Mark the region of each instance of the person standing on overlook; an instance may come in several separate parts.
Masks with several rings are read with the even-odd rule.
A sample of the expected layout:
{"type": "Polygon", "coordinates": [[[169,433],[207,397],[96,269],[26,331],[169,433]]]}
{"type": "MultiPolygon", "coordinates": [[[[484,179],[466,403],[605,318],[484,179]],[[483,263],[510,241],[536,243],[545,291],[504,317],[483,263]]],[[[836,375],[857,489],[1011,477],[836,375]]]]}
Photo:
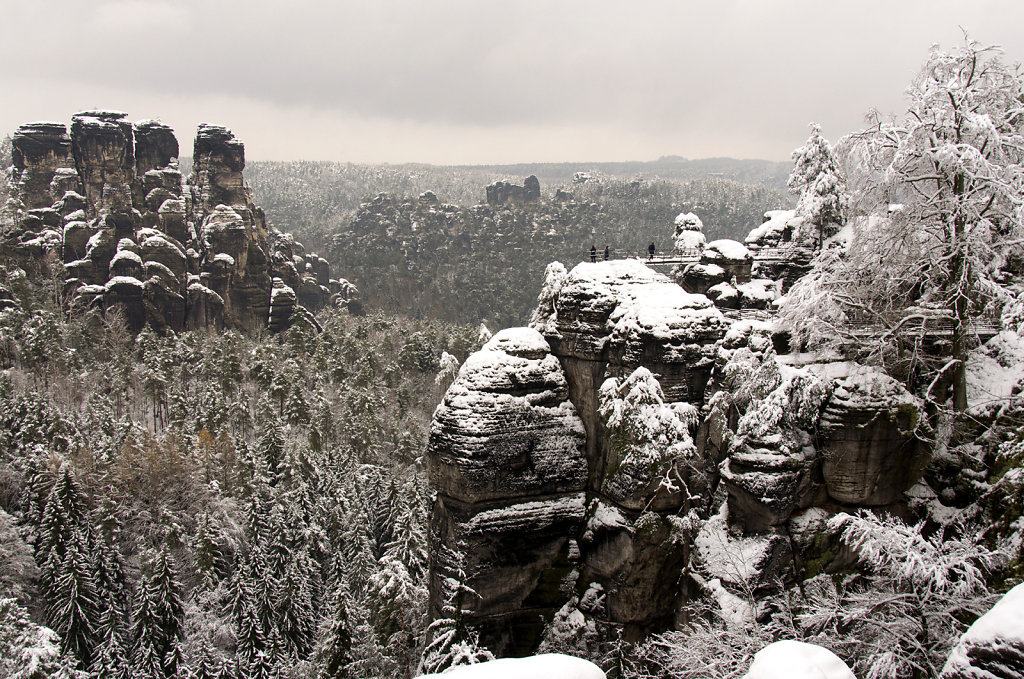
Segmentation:
{"type": "Polygon", "coordinates": [[[656,247],[654,242],[653,241],[649,244],[648,249],[649,257],[647,259],[652,260],[654,256],[656,251],[656,247]]]}
{"type": "Polygon", "coordinates": [[[606,244],[604,251],[604,261],[608,261],[610,257],[610,249],[609,245],[606,244]]]}
{"type": "Polygon", "coordinates": [[[596,262],[597,260],[597,255],[596,244],[592,244],[592,246],[590,249],[590,261],[592,262],[596,262]]]}

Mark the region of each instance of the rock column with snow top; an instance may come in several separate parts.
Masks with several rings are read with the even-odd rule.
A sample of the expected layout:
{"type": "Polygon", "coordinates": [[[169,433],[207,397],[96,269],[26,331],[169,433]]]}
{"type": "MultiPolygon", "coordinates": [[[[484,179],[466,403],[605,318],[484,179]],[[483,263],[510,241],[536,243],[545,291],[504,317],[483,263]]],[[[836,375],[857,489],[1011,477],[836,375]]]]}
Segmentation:
{"type": "Polygon", "coordinates": [[[564,371],[541,334],[532,329],[518,328],[500,331],[478,352],[468,358],[434,415],[428,451],[430,480],[437,493],[432,519],[431,612],[437,617],[446,603],[447,584],[452,578],[469,577],[465,583],[479,595],[463,615],[481,632],[481,641],[493,651],[508,654],[530,652],[538,640],[544,623],[563,603],[558,583],[572,568],[577,549],[575,541],[583,520],[587,474],[583,426],[570,399],[564,371]],[[452,561],[461,555],[463,563],[452,561]]]}

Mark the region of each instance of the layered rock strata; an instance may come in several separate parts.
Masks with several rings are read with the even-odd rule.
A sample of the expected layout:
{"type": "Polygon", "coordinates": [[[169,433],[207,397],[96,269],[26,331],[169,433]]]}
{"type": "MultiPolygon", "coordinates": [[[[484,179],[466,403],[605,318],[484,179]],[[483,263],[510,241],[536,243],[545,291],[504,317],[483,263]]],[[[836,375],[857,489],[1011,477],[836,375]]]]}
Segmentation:
{"type": "MultiPolygon", "coordinates": [[[[468,561],[469,585],[481,598],[465,613],[488,646],[503,654],[529,651],[537,644],[545,621],[566,603],[569,590],[602,589],[602,615],[609,623],[625,625],[630,638],[671,622],[679,594],[678,574],[689,556],[680,537],[688,530],[677,514],[693,497],[664,487],[660,480],[697,454],[693,444],[676,446],[668,455],[658,447],[668,431],[688,438],[697,416],[689,400],[699,404],[714,361],[714,345],[726,328],[722,316],[706,298],[687,294],[665,277],[634,261],[580,265],[570,273],[559,267],[549,268],[548,281],[531,328],[502,331],[466,362],[435,415],[429,449],[431,483],[438,493],[432,523],[434,555],[461,553],[468,561]],[[624,434],[613,442],[604,434],[608,425],[623,433],[653,412],[660,424],[639,437],[624,434]]],[[[435,561],[431,586],[433,612],[440,612],[441,580],[449,576],[450,567],[435,561]]]]}
{"type": "Polygon", "coordinates": [[[70,131],[62,123],[33,123],[21,126],[13,137],[12,177],[16,228],[5,246],[25,262],[41,261],[48,251],[63,261],[66,274],[65,295],[72,311],[92,307],[121,309],[130,328],[137,330],[147,324],[162,332],[196,328],[281,329],[329,303],[358,304],[355,288],[343,280],[331,280],[328,263],[314,255],[305,255],[293,238],[268,227],[263,211],[255,205],[243,179],[244,147],[225,127],[201,124],[195,139],[193,174],[185,184],[178,168],[178,143],[171,128],[157,121],[129,122],[124,112],[88,111],[73,115],[70,131]],[[293,291],[290,305],[284,296],[272,311],[274,280],[293,291]]]}
{"type": "MultiPolygon", "coordinates": [[[[771,324],[755,320],[730,320],[704,295],[692,294],[639,261],[582,263],[568,273],[560,263],[551,264],[529,328],[504,331],[467,361],[434,417],[428,453],[431,482],[438,494],[432,524],[431,611],[437,616],[446,604],[445,586],[457,571],[479,598],[461,605],[465,620],[479,629],[483,643],[502,656],[534,651],[539,638],[573,622],[630,640],[677,623],[683,605],[694,596],[711,596],[729,616],[756,618],[745,597],[793,581],[812,560],[816,570],[827,566],[828,517],[838,512],[874,507],[899,513],[909,508],[908,490],[920,479],[925,462],[914,429],[923,405],[902,386],[877,371],[848,363],[801,364],[776,353],[771,324]]],[[[751,259],[738,243],[719,243],[712,251],[749,266],[751,259]]]]}
{"type": "Polygon", "coordinates": [[[436,616],[445,602],[438,599],[448,578],[460,579],[477,594],[467,613],[479,627],[488,646],[527,653],[539,640],[538,621],[560,607],[559,583],[570,569],[578,551],[576,540],[584,516],[587,475],[583,425],[569,397],[565,373],[542,336],[534,330],[521,328],[501,331],[466,362],[436,411],[430,437],[430,480],[437,493],[432,518],[431,606],[436,616]],[[455,554],[465,561],[453,562],[455,554]]]}
{"type": "Polygon", "coordinates": [[[1024,584],[1019,584],[1002,597],[992,608],[971,625],[953,649],[940,675],[940,679],[1008,679],[1024,676],[1024,584]]]}

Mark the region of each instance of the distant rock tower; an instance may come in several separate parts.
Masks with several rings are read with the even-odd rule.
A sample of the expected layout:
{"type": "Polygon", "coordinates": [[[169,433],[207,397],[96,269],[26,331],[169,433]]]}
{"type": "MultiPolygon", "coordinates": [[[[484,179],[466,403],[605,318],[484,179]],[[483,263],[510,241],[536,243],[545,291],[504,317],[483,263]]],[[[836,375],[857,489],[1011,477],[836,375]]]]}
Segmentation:
{"type": "Polygon", "coordinates": [[[523,187],[506,181],[497,181],[486,187],[486,197],[488,205],[498,206],[510,203],[525,203],[538,202],[541,197],[540,183],[536,176],[532,175],[525,179],[523,187]]]}

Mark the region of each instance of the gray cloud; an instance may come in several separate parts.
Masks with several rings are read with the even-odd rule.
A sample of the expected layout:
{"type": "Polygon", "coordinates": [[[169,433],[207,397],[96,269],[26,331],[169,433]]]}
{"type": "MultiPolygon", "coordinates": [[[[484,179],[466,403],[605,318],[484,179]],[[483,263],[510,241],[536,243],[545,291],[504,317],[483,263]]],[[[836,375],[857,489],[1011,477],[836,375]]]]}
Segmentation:
{"type": "Polygon", "coordinates": [[[930,43],[957,44],[962,25],[979,41],[1003,44],[1011,61],[1024,57],[1023,4],[1013,0],[914,0],[902,1],[723,0],[715,3],[659,0],[523,1],[502,4],[470,0],[413,0],[252,2],[125,0],[86,3],[77,0],[0,4],[0,22],[14,28],[0,46],[0,56],[9,66],[0,77],[2,130],[36,118],[67,119],[74,110],[96,106],[121,107],[134,118],[159,117],[174,125],[184,141],[198,121],[214,118],[234,128],[247,144],[250,157],[313,157],[365,161],[488,162],[532,160],[649,158],[665,154],[784,158],[805,139],[809,120],[821,121],[828,136],[837,137],[858,127],[866,109],[899,110],[903,90],[926,57],[930,43]]]}

